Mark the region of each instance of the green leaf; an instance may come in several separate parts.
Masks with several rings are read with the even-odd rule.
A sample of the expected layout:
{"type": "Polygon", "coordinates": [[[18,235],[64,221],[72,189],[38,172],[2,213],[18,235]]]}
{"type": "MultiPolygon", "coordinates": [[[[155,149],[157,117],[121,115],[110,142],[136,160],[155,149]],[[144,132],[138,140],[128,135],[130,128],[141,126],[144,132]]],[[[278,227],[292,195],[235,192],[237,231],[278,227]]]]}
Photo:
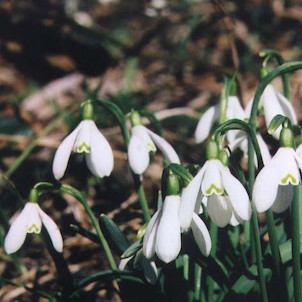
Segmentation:
{"type": "MultiPolygon", "coordinates": [[[[234,284],[231,289],[232,292],[237,294],[241,294],[245,295],[252,291],[256,290],[258,287],[258,280],[257,265],[252,265],[245,274],[241,275],[237,281],[234,284]]],[[[271,270],[267,268],[264,268],[264,276],[267,281],[271,278],[272,274],[271,270]]]]}
{"type": "Polygon", "coordinates": [[[5,116],[0,118],[0,133],[2,134],[15,135],[29,136],[33,133],[29,125],[25,122],[18,118],[13,116],[7,117],[6,118],[5,116]]]}
{"type": "Polygon", "coordinates": [[[138,250],[142,248],[143,244],[143,240],[142,238],[140,239],[135,242],[125,251],[124,252],[121,256],[122,260],[124,258],[127,258],[131,256],[137,252],[138,250]]]}
{"type": "Polygon", "coordinates": [[[186,186],[190,183],[193,178],[192,174],[186,169],[180,165],[175,163],[171,163],[167,168],[177,175],[184,181],[184,185],[186,186]]]}
{"type": "MultiPolygon", "coordinates": [[[[288,262],[292,260],[292,240],[290,239],[284,243],[279,246],[280,252],[281,260],[283,264],[288,264],[288,262]]],[[[302,234],[300,237],[300,254],[302,254],[302,234]]]]}
{"type": "Polygon", "coordinates": [[[126,251],[127,249],[131,245],[127,238],[126,237],[121,231],[119,228],[110,218],[103,214],[101,214],[99,218],[99,220],[100,226],[103,231],[105,237],[109,244],[119,255],[126,251]]]}
{"type": "Polygon", "coordinates": [[[290,120],[286,117],[282,115],[278,114],[273,118],[268,127],[268,132],[269,134],[273,134],[277,129],[279,126],[285,123],[289,123],[290,125],[290,120]]]}

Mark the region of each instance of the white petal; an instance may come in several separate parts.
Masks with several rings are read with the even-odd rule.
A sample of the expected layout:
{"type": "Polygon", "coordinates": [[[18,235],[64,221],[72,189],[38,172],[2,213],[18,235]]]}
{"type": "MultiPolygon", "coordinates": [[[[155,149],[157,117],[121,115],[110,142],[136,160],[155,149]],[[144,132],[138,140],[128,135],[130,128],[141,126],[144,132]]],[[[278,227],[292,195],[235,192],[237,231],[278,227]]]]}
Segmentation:
{"type": "Polygon", "coordinates": [[[203,255],[207,256],[210,254],[211,248],[211,240],[209,232],[206,226],[199,216],[198,215],[194,213],[191,225],[193,235],[196,242],[200,250],[203,255]]]}
{"type": "Polygon", "coordinates": [[[43,224],[48,232],[49,235],[51,240],[54,247],[58,252],[62,252],[63,248],[63,241],[62,236],[58,227],[54,221],[40,208],[39,209],[39,214],[41,218],[43,224]]]}
{"type": "Polygon", "coordinates": [[[211,159],[213,160],[208,160],[206,163],[207,165],[201,185],[201,189],[203,194],[207,196],[209,196],[214,193],[219,195],[223,194],[223,189],[221,181],[221,176],[220,169],[222,165],[220,161],[215,159],[211,159]]]}
{"type": "MultiPolygon", "coordinates": [[[[286,116],[295,124],[297,123],[297,119],[291,104],[285,97],[280,94],[276,92],[272,85],[268,85],[265,89],[262,96],[262,100],[263,104],[265,119],[267,127],[268,127],[272,119],[278,114],[280,114],[286,116]]],[[[281,129],[281,125],[273,134],[274,138],[279,139],[281,129]]]]}
{"type": "MultiPolygon", "coordinates": [[[[264,165],[265,165],[270,161],[272,157],[271,156],[267,145],[263,139],[261,135],[262,134],[257,133],[256,136],[259,146],[263,161],[264,165]]],[[[256,157],[255,160],[257,160],[256,157]]]]}
{"type": "Polygon", "coordinates": [[[221,196],[214,194],[212,194],[212,195],[208,197],[208,203],[207,207],[208,213],[210,217],[214,222],[214,223],[220,227],[224,227],[229,223],[232,216],[232,206],[231,204],[228,196],[221,196]]]}
{"type": "Polygon", "coordinates": [[[271,208],[273,212],[280,213],[286,210],[290,205],[293,199],[293,186],[289,184],[290,185],[283,186],[279,185],[278,187],[277,196],[271,208]]]}
{"type": "Polygon", "coordinates": [[[253,189],[253,195],[252,199],[257,211],[260,212],[264,212],[270,208],[274,202],[276,198],[277,194],[279,180],[278,171],[278,158],[276,161],[275,155],[264,167],[259,173],[256,178],[255,183],[253,189]]]}
{"type": "Polygon", "coordinates": [[[129,145],[128,150],[128,154],[129,164],[134,173],[139,174],[143,174],[144,172],[147,168],[149,164],[150,160],[149,151],[147,145],[146,145],[144,140],[139,136],[134,134],[132,134],[129,145]]]}
{"type": "Polygon", "coordinates": [[[294,109],[291,102],[283,95],[280,93],[276,91],[277,96],[283,111],[285,116],[289,118],[292,124],[298,124],[297,117],[294,109]]]}
{"type": "Polygon", "coordinates": [[[28,207],[32,208],[31,209],[28,219],[27,226],[27,233],[34,233],[39,234],[41,231],[42,226],[42,222],[39,213],[40,206],[36,203],[28,203],[28,207]]]}
{"type": "Polygon", "coordinates": [[[148,150],[148,152],[154,152],[157,150],[155,145],[148,132],[150,131],[145,127],[143,125],[133,126],[131,133],[132,133],[132,136],[136,136],[141,138],[144,142],[148,150]]]}
{"type": "Polygon", "coordinates": [[[188,229],[190,226],[193,214],[197,200],[198,194],[200,190],[200,185],[207,165],[205,164],[201,169],[195,176],[186,188],[183,189],[181,197],[181,202],[179,214],[180,222],[182,229],[188,229]]]}
{"type": "Polygon", "coordinates": [[[274,157],[274,158],[278,165],[279,184],[282,185],[286,185],[290,183],[294,185],[298,185],[301,181],[300,174],[296,159],[297,155],[294,149],[290,148],[280,147],[282,148],[279,148],[274,157]]]}
{"type": "Polygon", "coordinates": [[[145,128],[152,139],[156,145],[161,151],[166,159],[171,163],[175,163],[180,164],[180,160],[176,152],[172,146],[164,139],[155,133],[150,130],[146,128],[145,128]]]}
{"type": "Polygon", "coordinates": [[[235,118],[243,120],[246,118],[246,114],[241,105],[237,96],[230,96],[228,99],[228,103],[227,108],[226,115],[228,119],[232,119],[235,118]]]}
{"type": "Polygon", "coordinates": [[[55,154],[52,168],[54,176],[57,180],[58,180],[63,177],[64,174],[67,166],[70,155],[76,140],[76,138],[80,129],[82,123],[80,123],[61,143],[58,148],[55,154]]]}
{"type": "Polygon", "coordinates": [[[302,144],[301,144],[297,147],[296,152],[296,153],[300,159],[301,161],[302,157],[302,144]]]}
{"type": "Polygon", "coordinates": [[[149,259],[153,257],[155,253],[155,243],[157,231],[161,216],[162,208],[161,208],[156,211],[156,212],[152,217],[149,222],[144,235],[143,242],[143,252],[145,256],[149,259]]]}
{"type": "Polygon", "coordinates": [[[222,179],[223,186],[229,197],[233,208],[233,210],[236,214],[238,216],[242,219],[246,221],[250,219],[252,211],[251,212],[251,207],[248,194],[247,193],[245,189],[238,179],[235,178],[227,167],[223,167],[221,171],[222,179]]]}
{"type": "Polygon", "coordinates": [[[212,106],[207,110],[204,113],[200,119],[197,125],[195,132],[195,139],[197,143],[201,143],[202,142],[209,136],[211,128],[218,119],[219,113],[219,106],[218,104],[214,106],[212,106]]]}
{"type": "Polygon", "coordinates": [[[239,222],[234,213],[233,211],[231,218],[229,222],[230,225],[235,226],[239,225],[240,222],[239,222]]]}
{"type": "Polygon", "coordinates": [[[107,140],[98,129],[93,121],[91,121],[90,128],[91,141],[90,139],[91,147],[91,152],[85,154],[85,157],[88,167],[93,174],[99,177],[109,176],[112,172],[114,160],[112,150],[107,140]]]}
{"type": "Polygon", "coordinates": [[[13,222],[9,230],[4,242],[4,248],[6,252],[6,253],[10,254],[16,252],[23,244],[25,240],[27,232],[27,224],[31,210],[31,208],[28,203],[27,203],[24,208],[18,216],[13,222]]]}
{"type": "Polygon", "coordinates": [[[180,205],[180,196],[166,196],[163,206],[163,210],[157,232],[155,250],[158,257],[160,259],[166,263],[168,263],[175,259],[178,255],[180,251],[181,247],[181,242],[180,223],[178,214],[180,205]]]}
{"type": "MultiPolygon", "coordinates": [[[[243,141],[247,141],[247,135],[244,131],[238,130],[232,130],[227,132],[227,138],[229,143],[228,146],[229,147],[231,151],[233,151],[240,147],[242,150],[242,146],[243,141]]],[[[243,150],[241,151],[246,152],[246,150],[243,150]]]]}
{"type": "Polygon", "coordinates": [[[143,269],[144,275],[148,283],[149,283],[153,285],[157,282],[158,277],[158,273],[156,265],[154,261],[151,261],[147,259],[144,255],[142,255],[141,260],[141,265],[143,269]]]}
{"type": "Polygon", "coordinates": [[[86,153],[90,153],[91,151],[91,139],[92,137],[91,132],[92,126],[95,125],[94,121],[90,120],[83,120],[80,124],[81,126],[78,133],[74,146],[73,151],[77,153],[81,153],[85,152],[86,153]]]}
{"type": "Polygon", "coordinates": [[[118,267],[119,270],[124,271],[126,266],[130,260],[135,256],[133,254],[132,256],[125,258],[121,259],[121,260],[118,267]]]}

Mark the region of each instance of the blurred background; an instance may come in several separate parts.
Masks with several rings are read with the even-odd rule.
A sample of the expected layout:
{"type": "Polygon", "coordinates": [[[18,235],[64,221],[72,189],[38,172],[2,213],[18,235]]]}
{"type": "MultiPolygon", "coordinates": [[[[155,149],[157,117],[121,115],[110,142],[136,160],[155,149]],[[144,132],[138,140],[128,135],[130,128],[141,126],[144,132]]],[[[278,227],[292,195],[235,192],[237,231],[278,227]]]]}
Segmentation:
{"type": "MultiPolygon", "coordinates": [[[[60,142],[79,122],[79,106],[93,91],[99,97],[112,101],[120,107],[125,114],[131,110],[144,108],[154,112],[163,125],[165,137],[179,153],[184,163],[200,163],[204,160],[202,147],[195,144],[193,136],[198,118],[207,107],[218,102],[222,86],[221,79],[222,74],[231,76],[235,70],[239,70],[239,86],[238,93],[242,104],[246,104],[253,96],[259,80],[259,72],[262,62],[258,52],[266,48],[272,48],[281,52],[286,61],[302,60],[302,3],[298,0],[250,0],[246,1],[192,0],[84,0],[25,0],[10,1],[2,0],[0,4],[0,171],[2,178],[0,189],[2,210],[10,217],[20,208],[9,186],[14,186],[25,200],[31,188],[38,181],[54,181],[51,168],[54,153],[60,142]]],[[[115,159],[114,173],[108,178],[98,179],[91,176],[81,156],[72,156],[63,182],[70,184],[87,193],[88,199],[95,214],[105,213],[116,222],[129,238],[134,241],[143,221],[127,163],[127,155],[118,124],[105,109],[97,109],[96,123],[113,147],[115,159]]],[[[76,280],[109,267],[100,247],[72,230],[70,224],[80,225],[88,229],[92,228],[82,206],[70,196],[56,196],[45,196],[42,207],[58,224],[63,234],[65,247],[64,255],[76,280]]],[[[16,272],[4,250],[0,247],[0,275],[8,279],[45,288],[56,289],[56,272],[50,257],[37,236],[30,236],[18,254],[26,273],[20,276],[16,272]]],[[[155,209],[162,168],[162,158],[157,154],[143,179],[150,208],[155,209]]],[[[41,298],[32,296],[22,288],[0,283],[0,301],[46,301],[41,298]]],[[[302,70],[291,75],[291,96],[295,108],[301,118],[302,82],[302,70]]],[[[112,301],[117,298],[101,284],[94,284],[93,293],[89,301],[112,301]]],[[[6,218],[2,216],[0,231],[2,244],[9,225],[6,218]]],[[[142,296],[132,297],[130,288],[126,301],[142,301],[142,296]]],[[[277,78],[273,84],[281,91],[281,81],[277,78]]]]}

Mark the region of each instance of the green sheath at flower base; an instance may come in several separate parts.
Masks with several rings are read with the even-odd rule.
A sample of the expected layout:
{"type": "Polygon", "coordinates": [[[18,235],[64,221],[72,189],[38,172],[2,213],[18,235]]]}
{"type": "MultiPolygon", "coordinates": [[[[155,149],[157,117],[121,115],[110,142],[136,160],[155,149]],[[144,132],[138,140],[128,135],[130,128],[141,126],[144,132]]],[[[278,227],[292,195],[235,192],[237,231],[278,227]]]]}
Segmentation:
{"type": "Polygon", "coordinates": [[[29,198],[29,202],[36,203],[38,202],[38,190],[34,188],[30,191],[29,198]]]}
{"type": "Polygon", "coordinates": [[[130,114],[130,120],[132,127],[140,125],[142,125],[141,117],[138,111],[132,110],[130,114]]]}
{"type": "Polygon", "coordinates": [[[92,120],[94,117],[94,107],[91,101],[89,100],[81,104],[82,108],[82,120],[92,120]]]}
{"type": "Polygon", "coordinates": [[[178,176],[171,171],[169,171],[169,175],[167,177],[165,187],[166,185],[166,196],[171,196],[171,195],[175,196],[179,195],[180,191],[180,188],[178,176]]]}
{"type": "Polygon", "coordinates": [[[206,159],[208,160],[213,159],[217,159],[219,156],[219,147],[217,142],[213,140],[209,142],[208,143],[206,149],[206,159]]]}
{"type": "Polygon", "coordinates": [[[285,147],[294,148],[294,136],[292,130],[289,128],[285,128],[285,127],[281,130],[280,137],[280,145],[281,147],[285,147]]]}
{"type": "Polygon", "coordinates": [[[219,159],[223,165],[227,167],[229,163],[229,157],[227,151],[223,149],[223,151],[222,149],[219,153],[219,159]]]}

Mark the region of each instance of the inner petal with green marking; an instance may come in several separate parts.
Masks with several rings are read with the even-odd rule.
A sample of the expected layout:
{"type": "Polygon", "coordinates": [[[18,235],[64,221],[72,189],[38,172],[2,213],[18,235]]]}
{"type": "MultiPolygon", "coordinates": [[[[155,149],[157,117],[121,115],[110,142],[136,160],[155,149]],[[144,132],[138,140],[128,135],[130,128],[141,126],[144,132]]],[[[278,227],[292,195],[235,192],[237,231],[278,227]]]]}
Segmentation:
{"type": "Polygon", "coordinates": [[[42,231],[41,230],[38,226],[37,227],[35,223],[31,224],[31,225],[27,227],[27,233],[34,233],[38,234],[42,231]]]}
{"type": "Polygon", "coordinates": [[[213,182],[206,190],[206,194],[208,195],[212,195],[214,193],[218,195],[222,195],[223,193],[223,192],[222,188],[217,187],[213,182]]]}
{"type": "Polygon", "coordinates": [[[279,184],[283,185],[287,185],[290,184],[294,185],[298,185],[298,181],[294,176],[289,173],[286,176],[281,179],[281,183],[279,184]]]}
{"type": "Polygon", "coordinates": [[[76,146],[76,151],[77,153],[81,153],[85,152],[86,153],[90,153],[91,151],[90,145],[89,147],[84,140],[80,145],[76,146]]]}
{"type": "Polygon", "coordinates": [[[156,150],[156,148],[154,144],[150,142],[147,142],[147,147],[149,152],[155,152],[156,150]]]}

